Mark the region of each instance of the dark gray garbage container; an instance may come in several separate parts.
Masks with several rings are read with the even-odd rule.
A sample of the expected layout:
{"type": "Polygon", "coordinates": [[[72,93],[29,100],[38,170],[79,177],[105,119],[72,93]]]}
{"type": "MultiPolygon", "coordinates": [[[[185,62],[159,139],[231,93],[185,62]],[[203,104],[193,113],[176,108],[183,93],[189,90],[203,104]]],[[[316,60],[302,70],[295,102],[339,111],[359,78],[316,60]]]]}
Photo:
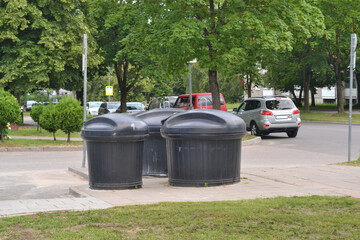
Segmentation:
{"type": "Polygon", "coordinates": [[[245,136],[246,132],[246,127],[244,121],[240,118],[230,113],[217,110],[193,110],[182,113],[176,114],[165,121],[161,129],[162,136],[166,138],[168,154],[167,156],[168,164],[168,173],[170,185],[179,186],[207,186],[236,183],[240,181],[241,142],[241,138],[245,136]]]}
{"type": "Polygon", "coordinates": [[[135,114],[135,116],[141,119],[147,123],[149,127],[149,137],[145,139],[144,145],[143,162],[143,167],[142,174],[144,175],[161,177],[162,176],[167,176],[167,163],[166,144],[166,140],[162,137],[160,133],[160,129],[162,125],[162,121],[177,113],[186,111],[182,109],[168,108],[163,109],[155,109],[148,111],[135,114]]]}
{"type": "Polygon", "coordinates": [[[149,129],[146,123],[140,119],[126,114],[121,114],[113,113],[99,116],[89,120],[84,125],[81,132],[82,138],[86,140],[89,175],[89,184],[91,189],[111,189],[134,188],[142,187],[142,162],[144,138],[148,136],[149,129]]]}

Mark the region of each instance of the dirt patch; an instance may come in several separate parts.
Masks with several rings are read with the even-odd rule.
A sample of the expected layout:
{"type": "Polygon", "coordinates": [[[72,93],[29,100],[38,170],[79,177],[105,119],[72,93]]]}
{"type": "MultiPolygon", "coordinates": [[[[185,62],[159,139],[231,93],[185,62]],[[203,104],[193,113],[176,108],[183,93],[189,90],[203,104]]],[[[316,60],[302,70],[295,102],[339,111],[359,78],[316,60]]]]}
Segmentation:
{"type": "Polygon", "coordinates": [[[17,224],[13,226],[10,235],[9,233],[9,238],[20,239],[28,240],[32,240],[39,239],[39,235],[40,231],[29,228],[25,228],[18,224],[17,224]]]}

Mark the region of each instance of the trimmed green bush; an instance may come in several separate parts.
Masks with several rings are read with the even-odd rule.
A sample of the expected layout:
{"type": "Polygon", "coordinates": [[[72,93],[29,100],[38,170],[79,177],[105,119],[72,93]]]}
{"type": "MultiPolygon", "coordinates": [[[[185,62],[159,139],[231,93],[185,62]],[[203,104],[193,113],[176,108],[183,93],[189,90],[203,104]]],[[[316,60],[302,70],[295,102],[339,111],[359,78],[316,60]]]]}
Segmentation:
{"type": "MultiPolygon", "coordinates": [[[[42,114],[44,107],[43,105],[33,105],[31,109],[30,115],[33,120],[33,121],[37,123],[38,131],[39,129],[39,119],[41,114],[42,114]]],[[[41,133],[41,128],[40,131],[41,133]]]]}
{"type": "Polygon", "coordinates": [[[82,126],[83,126],[83,110],[81,106],[79,101],[77,101],[70,97],[66,97],[61,100],[60,101],[56,106],[57,116],[59,123],[60,129],[63,131],[68,134],[68,136],[67,141],[70,142],[70,133],[74,132],[78,132],[80,131],[82,126]]]}
{"type": "Polygon", "coordinates": [[[21,111],[18,103],[13,95],[8,92],[3,90],[4,89],[0,89],[0,124],[1,142],[4,142],[5,134],[7,130],[8,123],[19,123],[21,120],[21,111]]]}
{"type": "Polygon", "coordinates": [[[41,127],[49,132],[53,133],[54,141],[56,141],[56,137],[55,135],[56,131],[60,129],[59,120],[57,116],[58,115],[57,112],[56,108],[53,104],[49,104],[49,105],[44,106],[42,113],[39,118],[39,123],[41,127]]]}

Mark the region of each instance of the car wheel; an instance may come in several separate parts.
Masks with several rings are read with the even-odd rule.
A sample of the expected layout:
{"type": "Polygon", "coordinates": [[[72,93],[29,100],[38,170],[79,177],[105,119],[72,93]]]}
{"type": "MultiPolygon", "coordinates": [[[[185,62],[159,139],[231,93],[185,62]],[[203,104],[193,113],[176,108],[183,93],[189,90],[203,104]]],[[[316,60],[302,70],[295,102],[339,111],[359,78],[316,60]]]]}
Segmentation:
{"type": "Polygon", "coordinates": [[[251,135],[257,136],[261,136],[261,133],[258,127],[255,122],[252,122],[251,125],[251,135]]]}
{"type": "Polygon", "coordinates": [[[288,137],[293,138],[297,136],[298,130],[293,130],[291,131],[287,131],[287,133],[288,137]]]}

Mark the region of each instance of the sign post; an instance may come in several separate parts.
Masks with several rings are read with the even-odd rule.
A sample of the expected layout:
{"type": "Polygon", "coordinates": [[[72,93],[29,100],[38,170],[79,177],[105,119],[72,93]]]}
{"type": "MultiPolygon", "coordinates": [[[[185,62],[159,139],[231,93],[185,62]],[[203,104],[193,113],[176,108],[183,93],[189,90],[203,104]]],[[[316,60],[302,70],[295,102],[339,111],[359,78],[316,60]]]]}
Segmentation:
{"type": "MultiPolygon", "coordinates": [[[[86,119],[87,101],[87,58],[87,34],[84,34],[83,37],[83,46],[82,65],[82,69],[84,76],[83,96],[83,121],[85,125],[86,119]]],[[[86,142],[84,139],[83,144],[83,156],[82,167],[85,167],[86,157],[86,142]]]]}
{"type": "Polygon", "coordinates": [[[356,63],[356,55],[357,39],[357,35],[355,34],[351,34],[351,38],[350,57],[350,83],[349,106],[349,126],[348,145],[348,161],[351,161],[351,141],[352,121],[352,103],[353,99],[352,99],[353,79],[353,73],[355,69],[356,63]]]}

